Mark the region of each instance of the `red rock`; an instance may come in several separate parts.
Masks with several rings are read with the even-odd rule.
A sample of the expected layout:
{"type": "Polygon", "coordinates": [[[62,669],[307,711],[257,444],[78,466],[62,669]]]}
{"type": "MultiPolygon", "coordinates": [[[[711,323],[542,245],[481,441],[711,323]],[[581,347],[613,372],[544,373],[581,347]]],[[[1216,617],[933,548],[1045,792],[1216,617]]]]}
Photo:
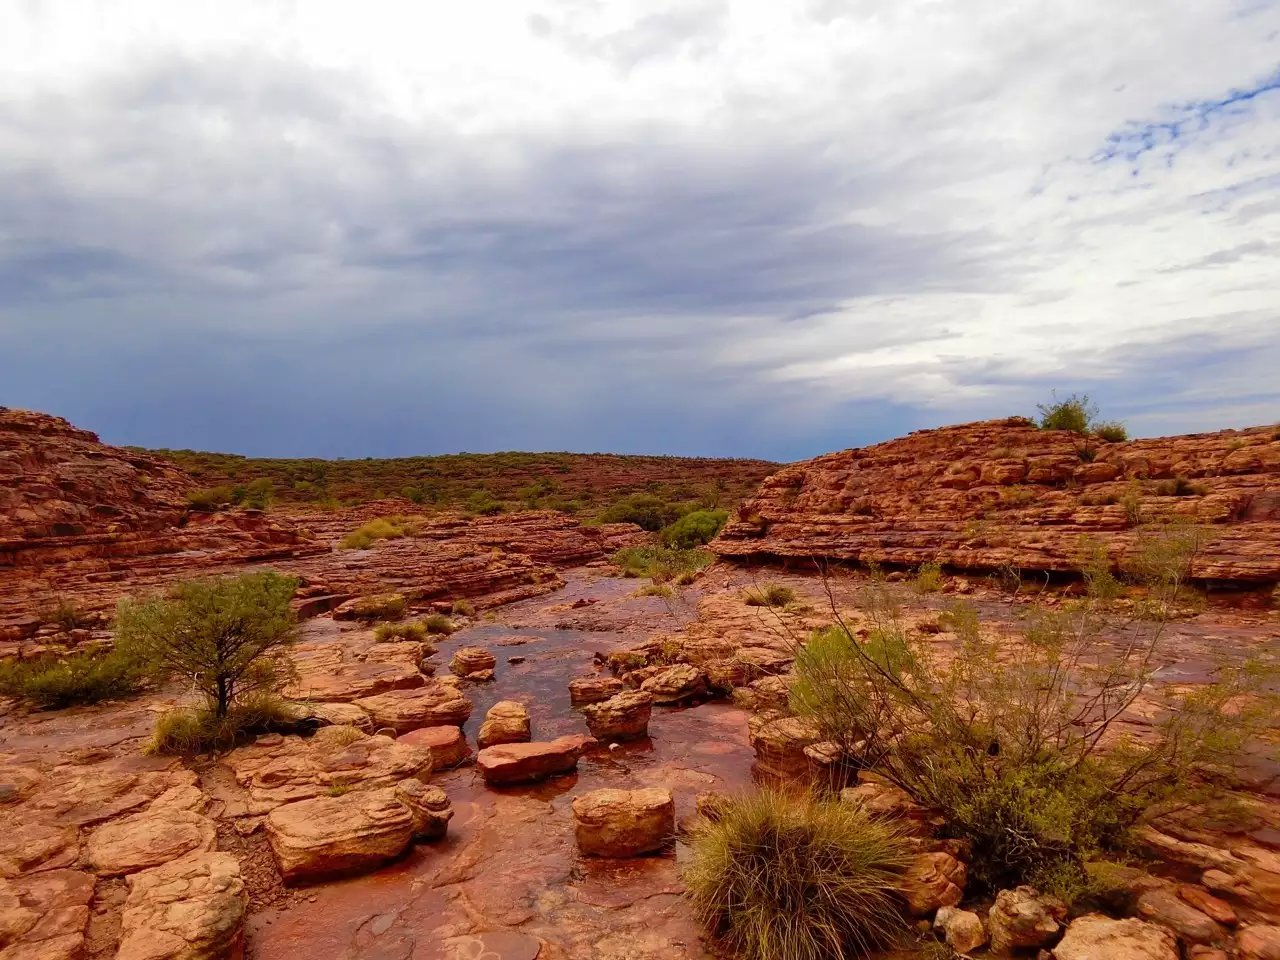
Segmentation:
{"type": "Polygon", "coordinates": [[[124,875],[162,864],[192,852],[205,852],[213,849],[216,843],[216,830],[213,822],[206,817],[190,811],[162,808],[152,810],[97,827],[89,836],[86,846],[87,859],[94,870],[104,876],[124,875]]]}
{"type": "Polygon", "coordinates": [[[415,818],[409,808],[397,798],[395,787],[304,800],[277,807],[267,816],[266,833],[282,876],[286,882],[367,871],[401,855],[411,843],[415,833],[415,818]]]}
{"type": "Polygon", "coordinates": [[[653,698],[648,692],[631,690],[622,692],[606,700],[585,705],[582,709],[588,728],[594,737],[602,741],[618,741],[646,736],[651,715],[653,698]]]}
{"type": "Polygon", "coordinates": [[[574,679],[569,684],[570,699],[573,706],[580,706],[606,700],[623,690],[624,686],[623,682],[616,678],[608,676],[594,676],[574,679]]]}
{"type": "Polygon", "coordinates": [[[674,838],[674,802],[671,791],[665,788],[647,788],[634,790],[599,789],[575,798],[572,808],[576,823],[576,836],[579,848],[586,855],[605,857],[632,857],[662,849],[674,838]]]}
{"type": "Polygon", "coordinates": [[[477,755],[476,764],[488,785],[501,785],[539,780],[573,771],[589,739],[581,736],[564,736],[553,741],[497,745],[481,750],[477,755]]]}
{"type": "Polygon", "coordinates": [[[988,924],[992,951],[998,955],[1017,950],[1030,950],[1045,946],[1057,938],[1067,917],[1067,906],[1054,897],[1041,895],[1028,885],[1000,891],[988,913],[988,924]]]}
{"type": "Polygon", "coordinates": [[[120,944],[114,960],[239,960],[244,950],[243,922],[248,910],[248,900],[238,862],[230,852],[195,853],[166,864],[128,877],[129,891],[122,914],[120,944]]]}
{"type": "Polygon", "coordinates": [[[460,725],[467,720],[473,709],[472,703],[453,687],[440,681],[433,680],[418,688],[392,691],[354,701],[357,705],[368,713],[376,727],[388,727],[400,733],[423,727],[449,724],[460,725]]]}
{"type": "Polygon", "coordinates": [[[1178,960],[1179,955],[1175,938],[1164,928],[1135,919],[1116,920],[1096,914],[1090,914],[1074,920],[1069,926],[1063,938],[1052,952],[1053,960],[1178,960]]]}
{"type": "Polygon", "coordinates": [[[531,736],[531,728],[528,710],[523,704],[516,701],[500,701],[487,711],[485,720],[477,735],[477,744],[480,749],[504,743],[528,742],[531,736]]]}
{"type": "Polygon", "coordinates": [[[1132,488],[1147,522],[1189,517],[1209,526],[1213,535],[1192,562],[1193,577],[1246,584],[1280,581],[1280,512],[1275,503],[1280,481],[1280,447],[1272,427],[1104,444],[1062,431],[1042,431],[1018,417],[921,431],[876,446],[834,453],[789,466],[770,477],[710,546],[721,557],[814,557],[915,566],[933,560],[955,569],[985,571],[1011,565],[1024,570],[1067,571],[1077,569],[1079,540],[1086,535],[1103,538],[1117,560],[1133,547],[1136,535],[1121,499],[1132,488]],[[1180,497],[1161,494],[1157,482],[1180,474],[1205,488],[1180,497]],[[1088,505],[1100,487],[1107,484],[1115,502],[1088,505]],[[1089,443],[1093,460],[1084,463],[1078,451],[1089,443]]]}
{"type": "Polygon", "coordinates": [[[79,960],[83,955],[85,936],[90,916],[89,906],[95,890],[95,879],[89,874],[71,870],[51,870],[15,880],[0,880],[0,956],[7,960],[79,960]]]}
{"type": "Polygon", "coordinates": [[[1280,960],[1280,926],[1256,924],[1240,928],[1236,936],[1236,946],[1240,960],[1280,960]]]}
{"type": "Polygon", "coordinates": [[[416,729],[399,736],[397,742],[426,748],[430,750],[433,762],[433,769],[445,769],[464,763],[471,755],[471,750],[461,729],[455,725],[443,725],[416,729]]]}
{"type": "Polygon", "coordinates": [[[940,851],[918,854],[912,858],[902,875],[901,888],[909,909],[914,916],[925,917],[931,916],[942,907],[953,906],[961,901],[967,878],[966,866],[948,853],[940,851]]]}

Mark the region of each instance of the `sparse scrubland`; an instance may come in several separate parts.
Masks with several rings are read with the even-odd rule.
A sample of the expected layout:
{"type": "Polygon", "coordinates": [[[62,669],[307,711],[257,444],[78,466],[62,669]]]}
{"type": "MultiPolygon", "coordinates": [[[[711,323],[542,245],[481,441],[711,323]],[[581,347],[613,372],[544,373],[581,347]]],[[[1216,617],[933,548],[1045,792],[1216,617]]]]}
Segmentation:
{"type": "Polygon", "coordinates": [[[612,561],[622,569],[624,576],[631,577],[652,578],[657,584],[672,581],[679,583],[689,582],[698,572],[711,564],[715,556],[708,551],[699,549],[683,550],[654,546],[628,547],[616,552],[612,561]]]}

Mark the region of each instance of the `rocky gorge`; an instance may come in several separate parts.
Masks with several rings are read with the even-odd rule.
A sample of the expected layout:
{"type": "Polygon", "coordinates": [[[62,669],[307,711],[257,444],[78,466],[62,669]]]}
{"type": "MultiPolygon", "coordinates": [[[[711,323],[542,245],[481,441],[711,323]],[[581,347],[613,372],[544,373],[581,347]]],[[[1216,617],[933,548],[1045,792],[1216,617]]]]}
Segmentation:
{"type": "MultiPolygon", "coordinates": [[[[165,461],[101,444],[92,435],[39,413],[0,412],[0,659],[55,655],[111,645],[115,602],[187,579],[267,566],[299,578],[289,725],[231,749],[182,761],[145,750],[156,715],[191,698],[188,690],[159,685],[134,698],[47,712],[5,701],[0,719],[0,960],[282,957],[601,960],[723,956],[683,898],[686,828],[756,782],[816,786],[898,825],[913,846],[901,879],[905,937],[893,956],[983,955],[1112,960],[1127,957],[1263,960],[1280,955],[1280,785],[1275,728],[1240,763],[1229,810],[1178,809],[1147,824],[1109,910],[1079,911],[1029,886],[972,894],[970,852],[940,831],[936,815],[872,774],[843,770],[817,730],[786,709],[798,646],[837,615],[857,630],[872,626],[858,599],[872,561],[899,578],[922,564],[939,564],[937,590],[902,593],[904,622],[939,650],[960,642],[946,605],[962,596],[1010,646],[1032,599],[1053,605],[1076,592],[1081,537],[1094,537],[1121,571],[1142,523],[1181,517],[1208,530],[1191,566],[1205,603],[1169,624],[1168,657],[1153,667],[1159,684],[1195,688],[1219,662],[1280,646],[1280,614],[1268,605],[1280,575],[1280,437],[1274,428],[1090,445],[1016,420],[954,426],[782,468],[739,508],[711,548],[721,560],[682,583],[647,592],[609,561],[615,550],[647,541],[631,524],[589,525],[557,511],[419,516],[413,534],[349,551],[335,545],[360,523],[413,506],[384,500],[333,510],[190,510],[189,480],[165,461]],[[451,633],[380,638],[376,626],[434,613],[452,618],[451,633]],[[766,586],[790,593],[786,603],[760,604],[766,586]]],[[[1145,700],[1123,722],[1139,735],[1153,722],[1145,700]]]]}

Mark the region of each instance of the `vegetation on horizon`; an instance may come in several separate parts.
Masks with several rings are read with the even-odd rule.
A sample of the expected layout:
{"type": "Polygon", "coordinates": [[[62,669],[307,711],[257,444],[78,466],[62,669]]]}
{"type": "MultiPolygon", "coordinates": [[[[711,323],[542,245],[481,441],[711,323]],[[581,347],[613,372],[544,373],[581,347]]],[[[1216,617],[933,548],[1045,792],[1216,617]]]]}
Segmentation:
{"type": "Polygon", "coordinates": [[[1041,429],[1069,431],[1084,436],[1091,436],[1107,442],[1120,442],[1129,438],[1126,427],[1118,421],[1099,421],[1099,407],[1085,394],[1072,394],[1065,399],[1059,401],[1055,390],[1049,403],[1036,405],[1040,416],[1038,424],[1041,429]]]}

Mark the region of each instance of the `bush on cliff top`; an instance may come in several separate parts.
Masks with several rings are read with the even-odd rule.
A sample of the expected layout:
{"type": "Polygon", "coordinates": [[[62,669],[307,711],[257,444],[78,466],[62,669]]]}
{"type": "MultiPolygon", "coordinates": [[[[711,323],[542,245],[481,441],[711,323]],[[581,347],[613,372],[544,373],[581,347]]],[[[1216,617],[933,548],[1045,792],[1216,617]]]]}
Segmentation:
{"type": "Polygon", "coordinates": [[[1121,442],[1128,438],[1127,429],[1118,421],[1098,421],[1099,407],[1085,394],[1073,394],[1059,401],[1055,391],[1049,403],[1036,405],[1040,415],[1039,423],[1040,429],[1068,431],[1082,435],[1090,435],[1108,442],[1121,442]]]}
{"type": "Polygon", "coordinates": [[[870,818],[860,806],[767,790],[731,799],[713,822],[705,819],[695,826],[689,839],[690,857],[683,874],[689,896],[701,920],[745,960],[812,960],[863,955],[886,944],[903,926],[897,895],[901,871],[909,859],[907,844],[891,826],[870,818]]]}

